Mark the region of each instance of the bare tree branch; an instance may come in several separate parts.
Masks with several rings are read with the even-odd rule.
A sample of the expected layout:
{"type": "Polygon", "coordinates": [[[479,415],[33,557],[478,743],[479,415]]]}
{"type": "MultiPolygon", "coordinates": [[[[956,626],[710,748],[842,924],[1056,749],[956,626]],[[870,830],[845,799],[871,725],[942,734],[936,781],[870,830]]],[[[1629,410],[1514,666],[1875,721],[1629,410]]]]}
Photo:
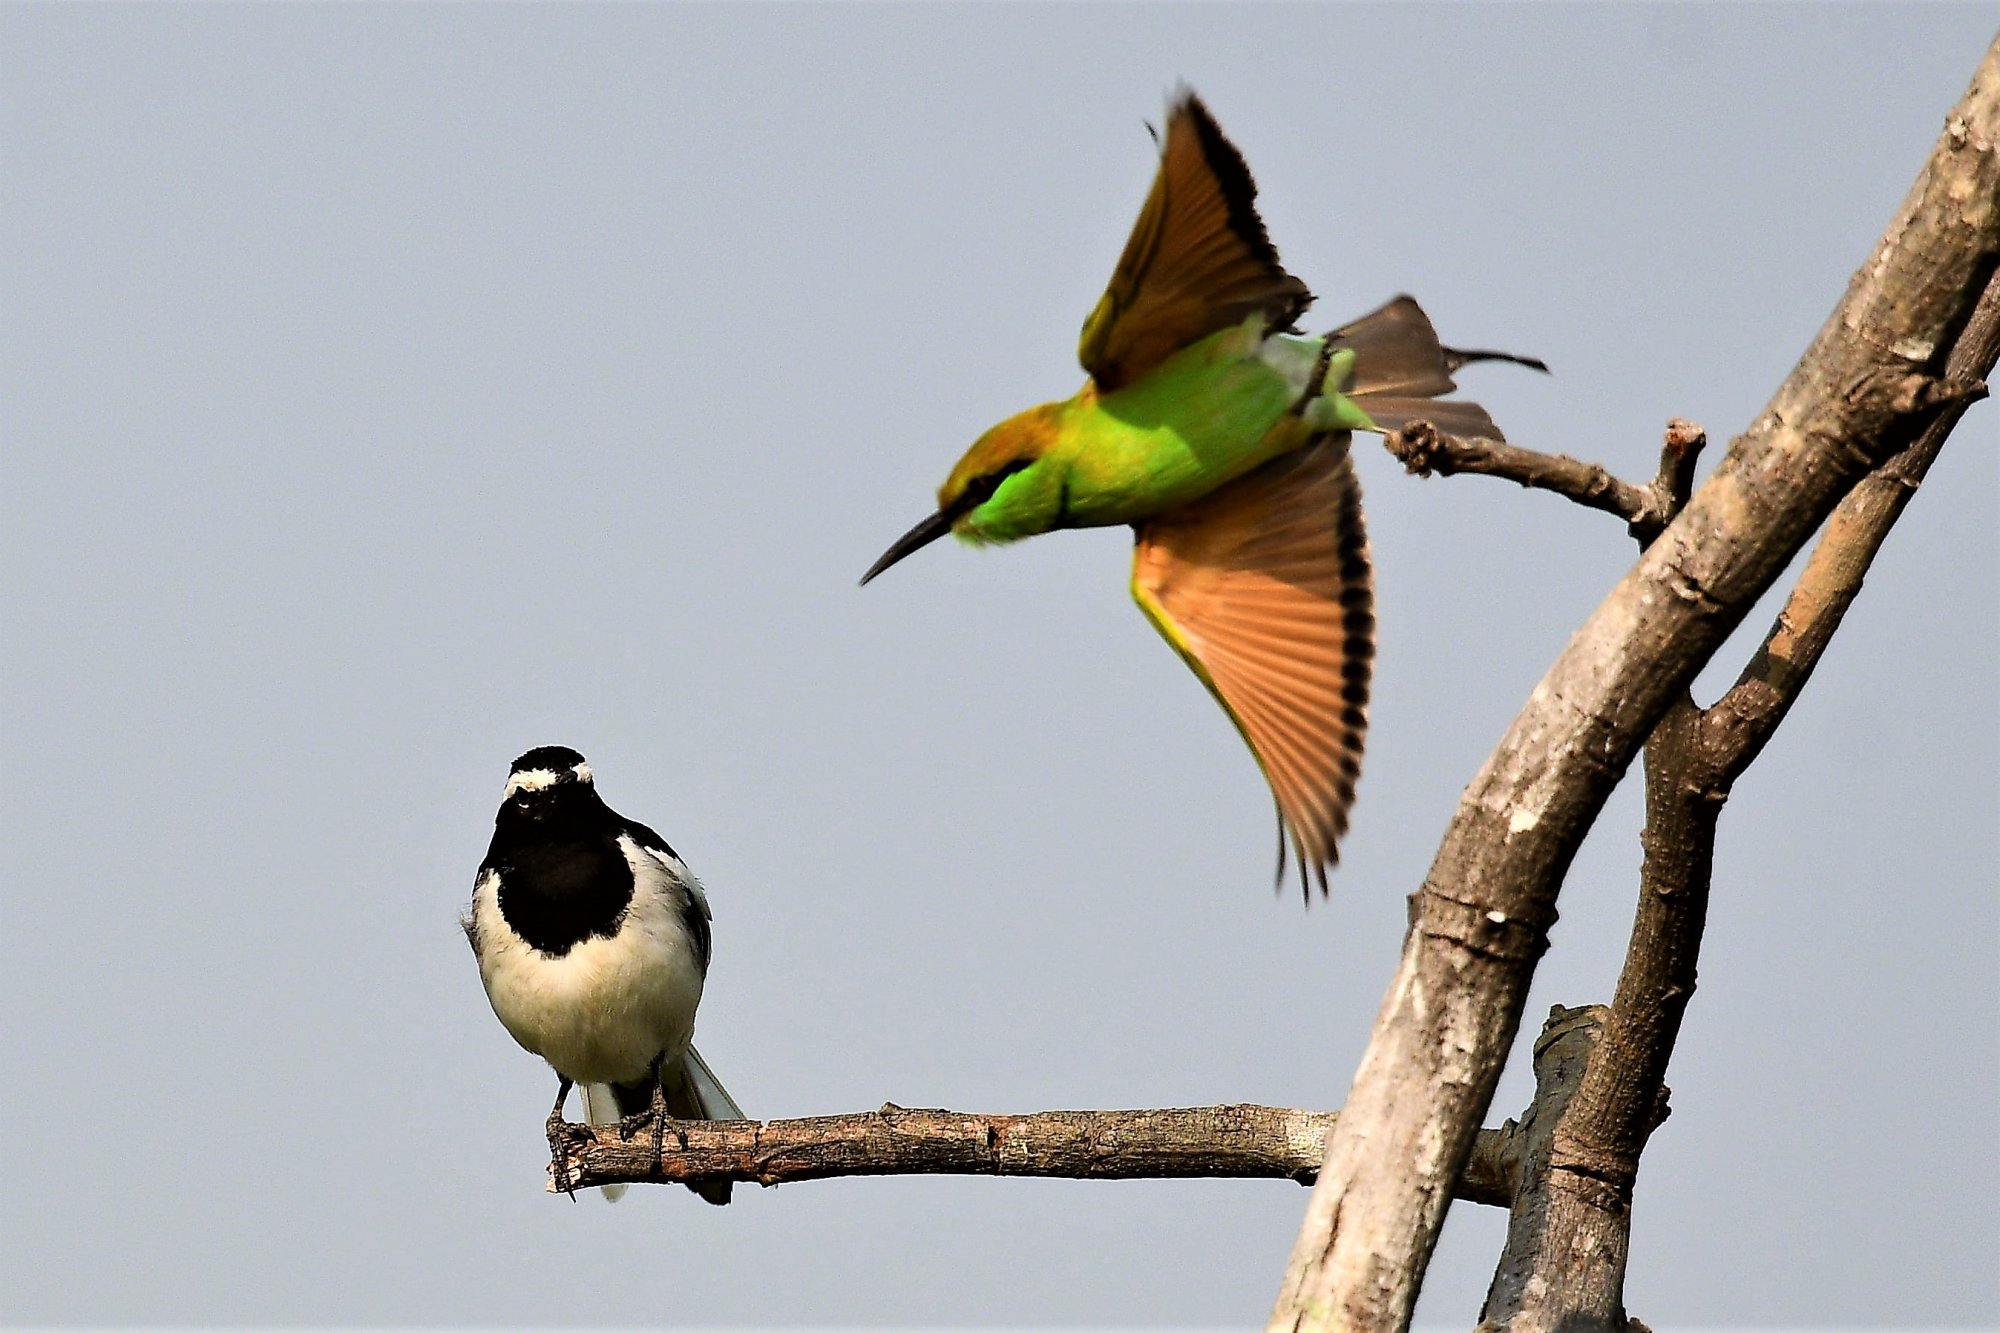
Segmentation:
{"type": "Polygon", "coordinates": [[[1600,1040],[1554,1134],[1543,1226],[1525,1266],[1503,1258],[1494,1292],[1513,1271],[1526,1272],[1491,1309],[1492,1328],[1625,1328],[1623,1293],[1633,1192],[1640,1158],[1665,1094],[1664,1077],[1685,1008],[1692,995],[1709,891],[1718,818],[1733,782],[1746,770],[1796,699],[1860,587],[1869,565],[1979,384],[2000,355],[2000,272],[1996,272],[1946,362],[1946,380],[1969,389],[1959,408],[1944,411],[1909,448],[1869,475],[1836,508],[1788,601],[1742,678],[1715,707],[1703,713],[1683,693],[1655,728],[1645,751],[1647,804],[1640,903],[1617,994],[1600,1040]]]}
{"type": "Polygon", "coordinates": [[[1791,375],[1691,501],[1572,639],[1467,791],[1413,906],[1405,953],[1329,1149],[1270,1322],[1273,1329],[1405,1328],[1455,1182],[1510,1048],[1568,864],[1603,803],[1663,713],[1857,479],[1903,449],[1966,390],[1941,381],[1944,357],[2000,262],[2000,45],[1995,42],[1884,237],[1791,375]]]}
{"type": "Polygon", "coordinates": [[[1457,437],[1438,430],[1431,422],[1421,420],[1383,436],[1384,445],[1412,475],[1422,476],[1473,473],[1509,479],[1527,488],[1549,490],[1577,503],[1632,521],[1646,508],[1643,488],[1624,482],[1599,465],[1586,463],[1569,456],[1534,452],[1495,439],[1457,437]]]}
{"type": "Polygon", "coordinates": [[[1706,439],[1698,427],[1678,419],[1669,425],[1658,473],[1650,485],[1636,486],[1621,480],[1604,468],[1563,455],[1549,455],[1490,439],[1457,437],[1441,431],[1429,422],[1420,420],[1382,437],[1385,447],[1414,475],[1484,474],[1514,481],[1526,488],[1549,490],[1581,505],[1622,517],[1634,535],[1649,543],[1686,501],[1691,489],[1694,463],[1706,439]]]}
{"type": "MultiPolygon", "coordinates": [[[[1081,1179],[1200,1178],[1288,1178],[1310,1184],[1337,1113],[1243,1105],[1145,1110],[1055,1111],[1023,1115],[986,1115],[886,1105],[876,1111],[789,1120],[679,1122],[657,1158],[650,1129],[625,1137],[618,1126],[567,1125],[571,1176],[565,1187],[550,1168],[552,1190],[622,1183],[753,1182],[766,1185],[843,1176],[927,1174],[964,1174],[1081,1179]]],[[[1512,1129],[1482,1132],[1456,1188],[1467,1201],[1507,1206],[1517,1168],[1512,1129]]]]}
{"type": "Polygon", "coordinates": [[[2000,269],[1989,277],[1977,307],[1946,361],[1945,381],[1961,391],[1915,443],[1860,482],[1836,509],[1792,593],[1755,656],[1729,691],[1709,709],[1704,719],[1704,745],[1717,753],[1726,785],[1749,766],[1789,710],[1859,590],[1871,562],[1964,411],[1987,393],[1985,383],[2000,356],[2000,269]]]}
{"type": "Polygon", "coordinates": [[[1665,1073],[1686,1005],[1695,987],[1697,960],[1705,922],[1716,822],[1723,798],[1701,744],[1701,715],[1684,691],[1656,726],[1645,748],[1647,814],[1639,903],[1624,966],[1598,1042],[1589,1055],[1579,1088],[1552,1130],[1547,1177],[1532,1187],[1539,1200],[1539,1225],[1531,1236],[1512,1231],[1480,1324],[1484,1330],[1624,1329],[1623,1283],[1629,1246],[1629,1213],[1641,1152],[1666,1109],[1665,1073]]]}
{"type": "MultiPolygon", "coordinates": [[[[1600,1044],[1603,1024],[1609,1013],[1602,1005],[1568,1009],[1558,1005],[1550,1015],[1535,1046],[1534,1065],[1538,1089],[1533,1107],[1521,1127],[1521,1171],[1511,1211],[1508,1240],[1481,1315],[1480,1330],[1505,1329],[1520,1312],[1537,1303],[1541,1260],[1553,1249],[1547,1242],[1552,1210],[1560,1205],[1560,1198],[1550,1192],[1551,1166],[1559,1130],[1594,1051],[1600,1044]]],[[[1553,1328],[1558,1321],[1546,1318],[1539,1324],[1523,1320],[1521,1328],[1553,1328]]],[[[1657,1118],[1665,1118],[1665,1100],[1660,1100],[1657,1118]]]]}
{"type": "MultiPolygon", "coordinates": [[[[1694,988],[1712,864],[1714,826],[1721,802],[1701,748],[1700,715],[1684,689],[1647,738],[1644,763],[1647,807],[1639,905],[1612,1008],[1596,1010],[1597,1038],[1583,1054],[1578,1091],[1555,1110],[1517,1190],[1506,1243],[1481,1314],[1481,1331],[1557,1327],[1626,1329],[1622,1284],[1629,1250],[1629,1207],[1639,1159],[1651,1132],[1667,1115],[1666,1069],[1684,1010],[1694,988]]],[[[1694,460],[1704,438],[1699,428],[1678,419],[1669,424],[1657,483],[1662,525],[1676,517],[1688,498],[1694,460]]],[[[1655,536],[1635,522],[1631,529],[1644,549],[1655,536]]]]}

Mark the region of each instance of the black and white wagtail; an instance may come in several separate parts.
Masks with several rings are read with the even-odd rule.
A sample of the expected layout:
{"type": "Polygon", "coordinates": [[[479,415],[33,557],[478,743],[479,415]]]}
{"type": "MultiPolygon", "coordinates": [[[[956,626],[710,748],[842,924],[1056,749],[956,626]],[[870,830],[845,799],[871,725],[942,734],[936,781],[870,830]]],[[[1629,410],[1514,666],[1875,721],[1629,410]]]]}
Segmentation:
{"type": "MultiPolygon", "coordinates": [[[[464,922],[491,1006],[519,1045],[549,1061],[560,1081],[549,1124],[552,1151],[567,1179],[560,1115],[572,1084],[582,1084],[588,1122],[604,1125],[651,1111],[656,1135],[665,1133],[667,1119],[746,1119],[690,1042],[711,950],[710,910],[702,885],[654,830],[620,816],[600,799],[584,756],[566,747],[546,745],[515,759],[464,922]]],[[[728,1203],[732,1187],[727,1182],[689,1187],[713,1204],[728,1203]]],[[[609,1186],[604,1194],[615,1200],[625,1187],[609,1186]]]]}

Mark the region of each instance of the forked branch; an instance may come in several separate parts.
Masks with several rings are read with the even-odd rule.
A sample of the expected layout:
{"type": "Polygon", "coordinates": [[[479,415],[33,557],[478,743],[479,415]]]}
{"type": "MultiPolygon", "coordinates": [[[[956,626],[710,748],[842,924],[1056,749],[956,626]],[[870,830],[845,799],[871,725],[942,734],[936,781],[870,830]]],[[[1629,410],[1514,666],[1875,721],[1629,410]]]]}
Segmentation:
{"type": "Polygon", "coordinates": [[[1624,1327],[1623,1295],[1632,1202],[1639,1161],[1665,1095],[1665,1075],[1685,1009],[1695,989],[1720,813],[1734,783],[1754,760],[1810,677],[1884,540],[1965,408],[1979,396],[2000,352],[2000,271],[1996,271],[1946,361],[1944,382],[1956,394],[1916,442],[1863,479],[1836,507],[1782,611],[1737,683],[1714,707],[1701,711],[1684,692],[1654,729],[1645,749],[1646,809],[1640,901],[1615,999],[1575,1094],[1555,1129],[1547,1179],[1525,1181],[1531,1215],[1517,1202],[1513,1229],[1482,1318],[1482,1328],[1624,1327]]]}
{"type": "MultiPolygon", "coordinates": [[[[1562,1327],[1624,1330],[1623,1282],[1629,1250],[1629,1209],[1641,1154],[1652,1132],[1667,1114],[1666,1071],[1684,1010],[1696,983],[1696,963],[1705,922],[1715,823],[1721,801],[1700,749],[1700,714],[1684,689],[1648,737],[1645,750],[1646,819],[1639,905],[1612,1007],[1596,1009],[1595,1039],[1583,1053],[1578,1089],[1553,1113],[1519,1182],[1506,1242],[1480,1315],[1480,1333],[1562,1327]]],[[[1669,522],[1687,502],[1699,429],[1676,419],[1668,428],[1658,484],[1669,522]]],[[[1631,528],[1644,548],[1653,538],[1636,524],[1631,528]]]]}
{"type": "Polygon", "coordinates": [[[1916,441],[1926,428],[1961,411],[1969,387],[1947,379],[1945,361],[2000,263],[2000,42],[1994,43],[1903,204],[1826,324],[1767,407],[1673,521],[1574,636],[1467,791],[1413,904],[1405,952],[1329,1150],[1270,1322],[1273,1330],[1405,1328],[1456,1179],[1516,1034],[1529,983],[1553,922],[1558,887],[1579,844],[1639,748],[1722,641],[1857,482],[1916,441]]]}
{"type": "Polygon", "coordinates": [[[1987,382],[2000,358],[2000,267],[1992,272],[1970,320],[1953,344],[1943,376],[1949,400],[1916,442],[1863,479],[1835,510],[1786,603],[1739,679],[1704,715],[1702,740],[1726,786],[1748,768],[1795,701],[1858,593],[1874,557],[1965,410],[1988,395],[1987,382]]]}

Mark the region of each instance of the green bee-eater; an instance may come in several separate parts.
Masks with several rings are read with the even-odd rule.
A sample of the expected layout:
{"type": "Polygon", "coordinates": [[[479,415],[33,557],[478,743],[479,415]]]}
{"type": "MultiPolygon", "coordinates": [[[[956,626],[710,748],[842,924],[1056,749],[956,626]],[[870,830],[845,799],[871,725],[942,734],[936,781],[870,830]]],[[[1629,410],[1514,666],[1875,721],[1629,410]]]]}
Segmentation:
{"type": "Polygon", "coordinates": [[[1323,890],[1353,800],[1367,720],[1374,633],[1371,568],[1357,481],[1348,454],[1351,430],[1386,431],[1422,417],[1455,434],[1500,438],[1498,429],[1475,403],[1430,401],[1454,388],[1451,373],[1471,359],[1534,360],[1442,348],[1423,310],[1407,295],[1324,337],[1294,336],[1313,294],[1283,268],[1254,207],[1256,189],[1245,162],[1195,95],[1184,90],[1169,109],[1158,174],[1106,292],[1083,325],[1079,357],[1090,378],[1071,399],[1030,408],[984,433],[939,488],[937,510],[889,548],[862,583],[949,531],[970,543],[1002,543],[1062,528],[1131,524],[1137,535],[1131,590],[1142,610],[1226,710],[1257,758],[1279,808],[1281,878],[1288,836],[1304,877],[1316,876],[1323,890]]]}

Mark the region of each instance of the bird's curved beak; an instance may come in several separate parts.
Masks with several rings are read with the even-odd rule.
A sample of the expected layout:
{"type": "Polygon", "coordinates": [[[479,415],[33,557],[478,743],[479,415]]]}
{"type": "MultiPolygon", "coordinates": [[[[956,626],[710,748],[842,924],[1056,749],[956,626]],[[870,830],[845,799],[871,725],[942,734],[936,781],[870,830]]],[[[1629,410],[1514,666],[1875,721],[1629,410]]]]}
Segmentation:
{"type": "Polygon", "coordinates": [[[864,586],[874,578],[906,557],[950,532],[955,516],[942,510],[925,518],[896,541],[874,564],[859,582],[864,586]]]}

